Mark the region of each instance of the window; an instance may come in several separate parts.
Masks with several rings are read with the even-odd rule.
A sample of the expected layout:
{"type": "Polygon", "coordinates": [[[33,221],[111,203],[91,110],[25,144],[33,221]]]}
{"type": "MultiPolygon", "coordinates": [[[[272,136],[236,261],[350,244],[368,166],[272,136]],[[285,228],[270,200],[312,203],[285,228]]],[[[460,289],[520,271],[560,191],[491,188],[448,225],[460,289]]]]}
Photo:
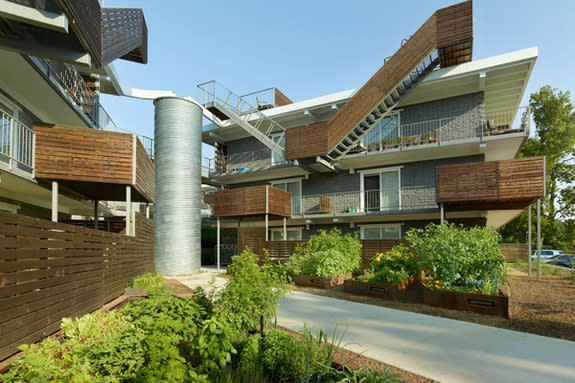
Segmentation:
{"type": "MultiPolygon", "coordinates": [[[[279,144],[279,146],[285,149],[285,133],[280,133],[278,134],[274,134],[269,137],[274,141],[274,142],[279,144]]],[[[286,155],[282,156],[278,154],[273,151],[271,151],[271,157],[272,165],[274,165],[281,164],[285,162],[285,156],[286,155]]]]}
{"type": "Polygon", "coordinates": [[[280,189],[285,190],[291,193],[291,201],[292,205],[291,207],[292,211],[292,215],[301,215],[302,195],[301,179],[297,179],[295,180],[286,180],[272,181],[271,185],[280,189]]]}
{"type": "Polygon", "coordinates": [[[397,239],[401,238],[401,224],[384,224],[382,225],[371,225],[361,226],[361,239],[397,239]]]}
{"type": "Polygon", "coordinates": [[[389,168],[387,169],[380,169],[361,172],[360,189],[361,187],[361,210],[367,212],[374,211],[401,210],[400,175],[400,168],[389,168]]]}
{"type": "Polygon", "coordinates": [[[385,117],[379,121],[376,126],[365,135],[362,140],[362,145],[367,147],[368,151],[372,151],[383,150],[394,146],[398,141],[400,134],[400,117],[398,113],[385,117]]]}
{"type": "Polygon", "coordinates": [[[283,239],[284,233],[283,228],[279,228],[281,229],[272,229],[270,230],[271,234],[271,240],[274,241],[289,240],[287,241],[297,240],[301,240],[302,236],[301,235],[301,228],[288,228],[286,229],[287,239],[283,239]]]}

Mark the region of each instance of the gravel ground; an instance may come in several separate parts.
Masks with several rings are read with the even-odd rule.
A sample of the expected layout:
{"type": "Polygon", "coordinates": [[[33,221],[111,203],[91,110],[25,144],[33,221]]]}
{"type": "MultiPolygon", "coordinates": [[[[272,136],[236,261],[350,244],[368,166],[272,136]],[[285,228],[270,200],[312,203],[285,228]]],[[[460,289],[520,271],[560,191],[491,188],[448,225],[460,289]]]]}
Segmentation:
{"type": "Polygon", "coordinates": [[[379,298],[362,296],[346,293],[341,286],[327,290],[303,287],[294,287],[294,290],[358,302],[382,306],[424,314],[465,321],[540,335],[575,341],[575,284],[571,281],[555,276],[542,276],[542,281],[537,281],[534,276],[530,278],[524,273],[515,271],[509,278],[505,293],[510,294],[510,315],[509,319],[463,311],[450,310],[426,305],[415,302],[415,292],[407,292],[399,301],[390,301],[379,298]]]}

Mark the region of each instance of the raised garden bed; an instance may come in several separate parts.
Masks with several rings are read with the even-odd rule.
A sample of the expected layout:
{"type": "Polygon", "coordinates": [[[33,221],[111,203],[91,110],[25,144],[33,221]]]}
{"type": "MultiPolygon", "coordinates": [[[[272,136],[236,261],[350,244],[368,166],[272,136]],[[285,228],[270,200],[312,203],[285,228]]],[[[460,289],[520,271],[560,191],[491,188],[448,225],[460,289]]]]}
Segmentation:
{"type": "Polygon", "coordinates": [[[317,287],[320,288],[325,289],[341,285],[348,279],[352,278],[352,273],[326,277],[321,277],[306,275],[294,275],[293,280],[296,285],[303,286],[317,287]]]}
{"type": "Polygon", "coordinates": [[[408,279],[403,280],[393,284],[386,284],[361,281],[349,279],[344,282],[344,291],[355,294],[370,296],[388,299],[396,299],[407,290],[410,284],[408,279]]]}
{"type": "Polygon", "coordinates": [[[424,303],[428,305],[450,309],[476,312],[476,313],[500,316],[505,318],[509,318],[509,298],[504,295],[497,296],[453,291],[441,289],[434,290],[425,288],[423,293],[424,303]]]}

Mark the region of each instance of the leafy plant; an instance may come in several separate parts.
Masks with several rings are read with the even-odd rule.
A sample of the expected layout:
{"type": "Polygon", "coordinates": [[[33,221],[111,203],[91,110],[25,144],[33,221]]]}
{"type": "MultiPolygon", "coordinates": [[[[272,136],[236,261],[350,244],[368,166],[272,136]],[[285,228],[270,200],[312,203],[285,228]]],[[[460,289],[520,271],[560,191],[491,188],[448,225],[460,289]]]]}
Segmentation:
{"type": "Polygon", "coordinates": [[[479,227],[465,228],[448,223],[442,225],[430,224],[424,229],[412,229],[407,232],[406,237],[411,247],[417,254],[426,273],[434,277],[442,282],[443,287],[448,288],[452,286],[467,286],[474,283],[471,281],[482,281],[473,286],[480,288],[483,293],[492,294],[498,292],[500,286],[505,280],[505,261],[499,246],[500,236],[494,229],[486,227],[479,227]]]}
{"type": "Polygon", "coordinates": [[[268,324],[276,313],[280,297],[286,293],[287,289],[285,282],[274,273],[269,273],[258,264],[259,257],[247,248],[239,255],[232,257],[232,263],[228,268],[228,272],[231,277],[221,294],[214,311],[215,318],[225,324],[236,334],[246,335],[251,331],[255,330],[262,314],[268,324]]]}
{"type": "Polygon", "coordinates": [[[402,245],[396,245],[391,250],[384,253],[377,254],[370,262],[370,270],[373,274],[383,269],[386,269],[405,272],[409,277],[417,274],[420,272],[421,268],[420,262],[418,258],[411,249],[402,245]]]}
{"type": "Polygon", "coordinates": [[[376,272],[371,274],[366,278],[369,282],[376,283],[389,284],[393,284],[406,279],[409,277],[408,273],[402,270],[395,270],[388,268],[382,268],[376,272]]]}
{"type": "Polygon", "coordinates": [[[350,233],[342,236],[340,229],[334,228],[329,233],[321,229],[318,234],[311,237],[310,240],[296,247],[293,255],[290,259],[289,265],[293,268],[293,273],[323,277],[350,273],[357,269],[360,265],[361,257],[361,244],[356,233],[353,237],[350,233]]]}
{"type": "Polygon", "coordinates": [[[160,274],[154,273],[147,273],[136,277],[132,280],[131,287],[135,288],[156,289],[161,289],[166,288],[166,283],[164,279],[160,274]]]}
{"type": "Polygon", "coordinates": [[[305,370],[305,350],[301,343],[287,333],[273,328],[267,335],[265,339],[265,350],[263,353],[263,361],[266,374],[275,381],[282,382],[296,382],[300,376],[304,376],[305,370]]]}

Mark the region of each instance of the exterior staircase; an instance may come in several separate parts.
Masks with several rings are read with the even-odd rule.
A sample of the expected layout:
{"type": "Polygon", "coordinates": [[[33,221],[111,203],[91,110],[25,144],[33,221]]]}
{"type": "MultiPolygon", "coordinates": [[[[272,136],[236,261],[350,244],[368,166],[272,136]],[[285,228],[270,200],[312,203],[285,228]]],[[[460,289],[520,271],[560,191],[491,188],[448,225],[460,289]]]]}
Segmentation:
{"type": "Polygon", "coordinates": [[[228,120],[236,124],[261,142],[279,156],[285,159],[285,149],[280,144],[285,136],[286,129],[271,118],[261,112],[269,107],[264,104],[252,105],[247,99],[238,95],[215,81],[210,81],[197,85],[197,100],[207,109],[222,122],[228,120]],[[275,139],[270,138],[273,133],[275,139]]]}
{"type": "Polygon", "coordinates": [[[328,160],[333,162],[339,159],[358,146],[362,138],[384,118],[391,114],[400,101],[430,73],[439,66],[440,60],[436,49],[416,67],[406,78],[399,82],[382,102],[378,105],[341,140],[330,153],[326,156],[328,160]]]}

